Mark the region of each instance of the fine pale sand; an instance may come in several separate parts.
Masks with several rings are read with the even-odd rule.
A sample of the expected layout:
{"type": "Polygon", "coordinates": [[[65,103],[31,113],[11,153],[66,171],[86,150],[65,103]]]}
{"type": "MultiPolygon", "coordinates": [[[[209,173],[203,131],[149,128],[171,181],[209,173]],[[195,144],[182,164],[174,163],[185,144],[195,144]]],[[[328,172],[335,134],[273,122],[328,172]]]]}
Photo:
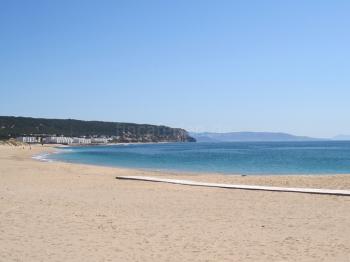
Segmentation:
{"type": "Polygon", "coordinates": [[[114,178],[118,175],[139,175],[158,176],[212,182],[283,186],[350,189],[350,176],[253,176],[187,175],[101,167],[63,163],[49,163],[31,159],[32,154],[56,150],[49,147],[33,146],[31,150],[27,147],[0,146],[0,261],[177,261],[330,261],[343,262],[350,261],[350,197],[252,191],[197,187],[133,181],[119,181],[114,178]]]}

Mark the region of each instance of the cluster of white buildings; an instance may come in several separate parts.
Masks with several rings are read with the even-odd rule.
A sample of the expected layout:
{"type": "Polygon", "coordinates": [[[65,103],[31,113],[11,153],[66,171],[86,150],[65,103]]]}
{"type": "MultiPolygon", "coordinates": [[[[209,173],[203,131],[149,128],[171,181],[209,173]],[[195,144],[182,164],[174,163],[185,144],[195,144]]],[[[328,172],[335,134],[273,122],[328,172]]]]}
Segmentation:
{"type": "Polygon", "coordinates": [[[105,144],[112,140],[112,138],[110,139],[106,138],[102,138],[103,137],[99,138],[91,138],[91,143],[96,144],[105,144]]]}
{"type": "Polygon", "coordinates": [[[26,143],[36,143],[57,144],[66,144],[64,145],[73,144],[85,145],[90,144],[107,144],[109,141],[109,139],[104,137],[98,138],[91,138],[71,137],[57,136],[43,137],[45,138],[38,137],[22,136],[17,138],[17,142],[18,141],[26,143]]]}
{"type": "Polygon", "coordinates": [[[54,144],[72,144],[74,139],[70,137],[61,137],[53,136],[51,137],[47,137],[43,138],[43,143],[54,144]]]}
{"type": "Polygon", "coordinates": [[[35,137],[18,137],[17,140],[18,141],[25,143],[39,143],[42,141],[39,138],[35,137]]]}

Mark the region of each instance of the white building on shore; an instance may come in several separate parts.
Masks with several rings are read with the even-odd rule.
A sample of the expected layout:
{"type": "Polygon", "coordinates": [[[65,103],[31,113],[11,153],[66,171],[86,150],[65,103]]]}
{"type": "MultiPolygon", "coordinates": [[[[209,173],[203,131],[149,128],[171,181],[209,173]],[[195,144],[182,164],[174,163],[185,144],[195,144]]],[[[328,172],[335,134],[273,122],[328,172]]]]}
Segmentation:
{"type": "Polygon", "coordinates": [[[20,136],[22,137],[17,137],[16,140],[20,142],[27,143],[38,143],[41,141],[38,138],[34,137],[24,136],[20,136]]]}
{"type": "Polygon", "coordinates": [[[74,137],[73,139],[73,143],[76,144],[91,144],[91,139],[87,138],[82,138],[74,137]]]}
{"type": "Polygon", "coordinates": [[[108,143],[108,139],[106,138],[92,138],[91,141],[92,144],[106,144],[108,143]]]}
{"type": "Polygon", "coordinates": [[[44,140],[45,143],[54,144],[72,144],[73,142],[73,138],[69,137],[65,137],[61,136],[63,137],[51,136],[53,137],[46,137],[44,140]]]}

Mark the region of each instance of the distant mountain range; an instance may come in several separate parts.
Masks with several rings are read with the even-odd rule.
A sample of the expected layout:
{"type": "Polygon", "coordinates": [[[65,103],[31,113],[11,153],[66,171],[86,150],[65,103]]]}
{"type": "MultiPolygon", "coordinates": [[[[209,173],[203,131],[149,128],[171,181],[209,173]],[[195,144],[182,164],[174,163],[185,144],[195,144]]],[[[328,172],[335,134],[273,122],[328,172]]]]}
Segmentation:
{"type": "Polygon", "coordinates": [[[324,140],[326,139],[321,139],[304,136],[297,136],[285,133],[263,132],[240,132],[218,133],[206,132],[200,133],[190,132],[190,136],[194,137],[198,142],[255,142],[262,141],[260,142],[279,141],[313,141],[324,140]]]}
{"type": "Polygon", "coordinates": [[[339,136],[335,136],[333,139],[333,140],[344,141],[350,140],[350,135],[337,135],[339,136]]]}

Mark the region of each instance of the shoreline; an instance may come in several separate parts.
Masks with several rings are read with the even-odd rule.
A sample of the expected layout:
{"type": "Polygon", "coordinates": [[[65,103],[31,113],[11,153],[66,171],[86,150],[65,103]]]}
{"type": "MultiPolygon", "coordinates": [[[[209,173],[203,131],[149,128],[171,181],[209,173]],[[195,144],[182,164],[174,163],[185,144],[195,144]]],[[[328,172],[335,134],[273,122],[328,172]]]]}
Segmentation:
{"type": "Polygon", "coordinates": [[[0,252],[4,261],[157,261],[291,261],[313,262],[326,261],[350,261],[350,199],[346,197],[222,189],[129,181],[121,181],[114,178],[118,175],[150,175],[160,177],[186,179],[208,182],[282,186],[300,186],[345,189],[350,189],[350,175],[320,176],[260,176],[194,175],[174,175],[164,172],[155,172],[56,162],[43,162],[31,158],[33,154],[55,151],[53,147],[34,147],[30,148],[0,146],[0,219],[1,241],[0,252]]]}
{"type": "MultiPolygon", "coordinates": [[[[251,178],[284,179],[293,179],[297,178],[312,179],[321,178],[326,179],[330,179],[333,177],[341,177],[341,178],[349,176],[350,181],[350,174],[341,173],[329,174],[316,174],[318,173],[305,174],[249,174],[209,172],[183,171],[162,169],[142,168],[130,167],[116,166],[112,166],[95,164],[77,163],[52,159],[41,159],[41,155],[47,156],[53,154],[59,154],[60,152],[59,147],[67,147],[60,145],[46,145],[44,151],[47,147],[50,152],[45,151],[31,157],[37,161],[62,163],[74,165],[80,165],[89,167],[97,167],[102,168],[115,169],[116,172],[121,170],[130,172],[135,173],[141,173],[147,176],[151,175],[162,176],[169,176],[185,178],[200,178],[205,179],[212,178],[211,181],[214,179],[223,177],[234,178],[240,177],[248,181],[247,177],[251,178]],[[36,155],[39,158],[35,158],[36,155]],[[51,151],[56,150],[58,151],[51,151]]],[[[341,188],[330,188],[333,189],[350,189],[350,182],[346,184],[348,187],[345,186],[341,188]]],[[[37,147],[42,147],[38,145],[37,147]]]]}

